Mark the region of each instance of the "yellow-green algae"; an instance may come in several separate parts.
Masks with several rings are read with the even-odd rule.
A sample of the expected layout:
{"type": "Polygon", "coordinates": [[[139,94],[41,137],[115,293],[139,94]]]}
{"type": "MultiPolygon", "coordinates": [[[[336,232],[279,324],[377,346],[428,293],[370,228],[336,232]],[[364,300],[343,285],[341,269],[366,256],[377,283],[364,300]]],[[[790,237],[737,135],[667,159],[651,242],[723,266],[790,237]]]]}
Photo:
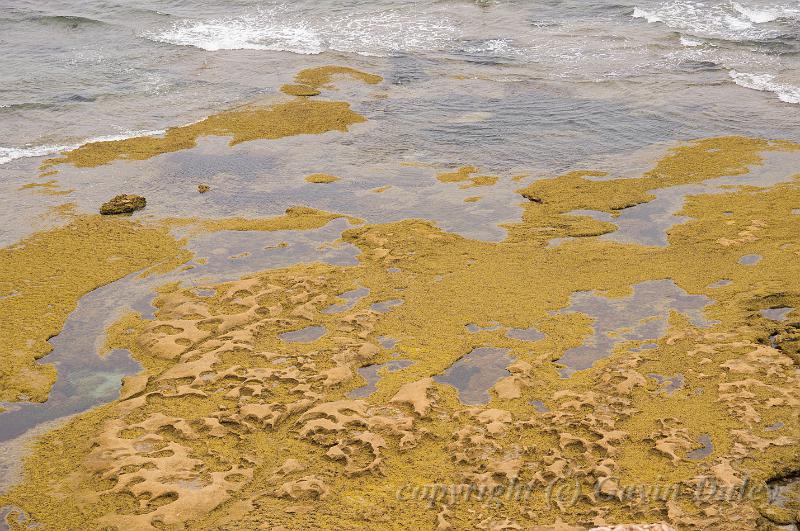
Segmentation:
{"type": "Polygon", "coordinates": [[[45,195],[51,195],[55,196],[68,195],[74,191],[73,189],[64,190],[60,190],[56,180],[52,180],[44,182],[35,182],[26,184],[19,187],[19,190],[31,190],[37,193],[45,195]]]}
{"type": "Polygon", "coordinates": [[[123,277],[132,272],[152,266],[154,271],[167,272],[190,259],[190,253],[182,247],[186,241],[177,239],[169,233],[172,228],[188,228],[191,235],[226,230],[251,231],[306,230],[322,227],[334,219],[343,217],[354,223],[361,223],[359,219],[301,206],[288,208],[284,215],[267,218],[226,218],[214,219],[192,218],[172,218],[148,224],[123,219],[92,215],[77,216],[66,211],[62,213],[71,217],[67,225],[37,233],[11,246],[0,249],[0,313],[6,317],[0,322],[0,401],[16,401],[26,397],[34,401],[44,401],[56,376],[53,366],[39,364],[35,362],[53,348],[46,341],[59,332],[69,313],[75,309],[78,299],[91,290],[123,277]]]}
{"type": "Polygon", "coordinates": [[[787,142],[733,136],[703,139],[673,149],[648,172],[636,179],[600,179],[608,176],[605,171],[575,171],[556,178],[536,181],[519,191],[530,203],[526,205],[522,224],[509,225],[511,240],[535,240],[543,242],[552,238],[548,233],[557,228],[565,236],[577,237],[598,235],[615,230],[614,224],[595,220],[588,216],[563,215],[573,210],[595,210],[618,215],[620,210],[654,199],[653,190],[670,186],[700,182],[718,177],[739,175],[749,172],[749,166],[762,163],[761,152],[782,150],[797,151],[800,146],[787,142]]]}
{"type": "Polygon", "coordinates": [[[224,230],[241,231],[269,231],[292,230],[308,230],[322,227],[335,219],[345,218],[352,224],[361,224],[363,220],[351,216],[323,211],[303,206],[294,206],[286,209],[285,214],[268,218],[169,218],[159,221],[164,225],[176,228],[188,227],[190,235],[205,232],[215,232],[224,230]]]}
{"type": "Polygon", "coordinates": [[[303,134],[319,134],[331,131],[347,131],[349,126],[366,121],[364,117],[352,111],[348,103],[343,102],[297,99],[265,108],[244,108],[220,113],[193,124],[168,128],[162,136],[145,136],[113,141],[93,142],[64,153],[62,157],[47,160],[42,164],[43,168],[66,163],[79,167],[96,167],[118,160],[145,160],[161,154],[196,147],[197,139],[203,136],[231,136],[229,144],[233,145],[258,139],[274,139],[303,134]]]}
{"type": "Polygon", "coordinates": [[[314,88],[307,85],[293,84],[286,84],[281,87],[281,92],[290,95],[294,96],[309,97],[318,95],[321,93],[319,89],[314,88]]]}
{"type": "Polygon", "coordinates": [[[360,71],[350,67],[338,66],[324,66],[301,70],[295,77],[296,84],[286,84],[281,87],[281,91],[285,94],[302,97],[307,97],[319,95],[322,89],[326,89],[333,88],[331,84],[335,76],[346,76],[363,82],[369,84],[376,84],[384,79],[380,76],[360,71]]]}
{"type": "Polygon", "coordinates": [[[67,225],[35,234],[9,247],[0,249],[0,326],[0,401],[15,401],[27,396],[34,401],[45,401],[56,374],[54,366],[37,364],[35,360],[52,350],[47,340],[59,332],[69,313],[75,309],[78,299],[89,291],[136,271],[158,263],[178,264],[189,258],[180,243],[164,228],[146,227],[136,222],[91,215],[74,217],[67,225]]]}
{"type": "Polygon", "coordinates": [[[363,72],[353,68],[344,66],[328,65],[330,66],[315,67],[302,70],[295,77],[295,81],[300,84],[315,88],[330,88],[333,80],[335,76],[346,76],[363,82],[369,84],[376,84],[384,80],[381,76],[369,73],[363,72]]]}
{"type": "Polygon", "coordinates": [[[321,184],[327,184],[335,182],[341,179],[336,176],[328,174],[322,173],[316,173],[306,176],[305,180],[310,183],[321,184]]]}
{"type": "Polygon", "coordinates": [[[800,296],[800,218],[790,215],[800,200],[800,182],[689,197],[681,214],[692,219],[671,229],[666,248],[582,238],[547,248],[539,235],[546,227],[549,238],[575,234],[575,222],[561,213],[580,208],[610,211],[650,199],[650,189],[745,172],[766,149],[796,149],[793,145],[729,138],[704,140],[679,149],[638,181],[591,181],[575,175],[538,182],[523,192],[534,197],[504,243],[479,242],[442,231],[423,219],[351,228],[344,237],[362,250],[358,266],[300,265],[217,286],[216,295],[206,299],[173,285],[163,288],[155,323],[129,315],[109,331],[109,346],[129,348],[146,370],[126,385],[123,399],[83,415],[42,438],[25,466],[26,481],[0,500],[23,507],[34,520],[55,528],[140,527],[250,529],[261,527],[360,529],[536,527],[561,521],[579,525],[665,521],[683,529],[741,529],[770,526],[764,481],[798,469],[800,386],[793,361],[767,340],[780,325],[760,317],[759,310],[797,301],[800,296]],[[705,314],[719,323],[700,330],[678,313],[671,314],[668,331],[653,350],[630,351],[642,341],[621,342],[611,356],[563,380],[551,362],[592,333],[592,319],[582,314],[556,314],[575,291],[594,290],[620,297],[641,281],[667,278],[691,294],[704,294],[715,301],[705,314]],[[403,393],[401,387],[437,375],[476,346],[508,347],[516,359],[513,376],[496,385],[486,408],[460,405],[453,388],[433,383],[427,392],[403,393]],[[761,491],[724,501],[694,497],[691,489],[673,500],[626,498],[626,485],[683,485],[704,475],[736,486],[746,477],[761,491]],[[530,498],[415,499],[403,486],[470,484],[507,487],[513,479],[534,486],[530,498]],[[415,363],[403,371],[383,372],[376,392],[363,403],[344,400],[347,393],[363,383],[351,369],[392,359],[388,351],[370,345],[383,335],[399,340],[401,355],[415,363]],[[503,330],[465,334],[465,324],[495,322],[518,328],[536,327],[547,337],[524,345],[503,335],[503,330]],[[203,486],[228,484],[229,492],[215,495],[208,509],[174,512],[182,501],[210,502],[176,485],[178,480],[203,486]],[[372,291],[342,316],[319,312],[342,292],[359,286],[372,291]],[[198,460],[195,471],[169,481],[166,446],[198,460]],[[315,324],[329,332],[314,344],[284,343],[277,334],[315,324]],[[680,374],[685,375],[684,387],[667,396],[646,374],[680,374]],[[704,460],[685,458],[703,432],[713,437],[714,453],[704,460]],[[382,315],[369,310],[370,303],[399,297],[405,302],[382,315]],[[259,407],[288,413],[262,426],[259,407]],[[565,506],[547,502],[547,485],[557,486],[565,506]],[[746,253],[763,256],[758,266],[742,266],[737,260],[746,253]],[[537,414],[528,401],[541,399],[552,411],[537,414]],[[324,417],[302,415],[303,408],[323,407],[324,417]],[[763,429],[778,420],[786,425],[777,433],[763,429]],[[138,481],[165,494],[159,496],[136,487],[138,481]],[[733,281],[728,287],[708,287],[722,277],[733,281]],[[586,490],[570,504],[576,484],[586,490]],[[600,479],[606,491],[592,491],[600,479]],[[128,458],[118,452],[132,444],[128,458]],[[165,429],[159,415],[171,417],[165,429]],[[715,161],[706,165],[703,150],[715,161]]]}
{"type": "MultiPolygon", "coordinates": [[[[67,163],[79,167],[96,167],[118,160],[145,160],[161,154],[196,147],[198,138],[206,136],[222,136],[231,137],[229,144],[233,145],[259,139],[275,139],[303,134],[319,134],[331,131],[347,131],[350,126],[366,120],[363,116],[352,111],[346,102],[312,100],[301,96],[290,101],[276,104],[269,107],[246,106],[219,113],[189,125],[171,127],[161,136],[145,136],[113,141],[93,142],[63,153],[61,157],[49,159],[42,163],[41,169],[46,170],[55,165],[67,163]]],[[[285,85],[283,89],[287,94],[305,96],[315,95],[320,87],[329,87],[334,75],[347,75],[370,84],[378,83],[383,78],[347,67],[328,66],[304,70],[296,75],[297,82],[309,88],[285,85]]]]}
{"type": "Polygon", "coordinates": [[[455,171],[439,173],[436,178],[441,182],[448,183],[464,183],[459,187],[463,189],[482,186],[490,186],[496,184],[499,179],[497,176],[483,175],[472,176],[480,170],[473,166],[463,166],[455,171]]]}

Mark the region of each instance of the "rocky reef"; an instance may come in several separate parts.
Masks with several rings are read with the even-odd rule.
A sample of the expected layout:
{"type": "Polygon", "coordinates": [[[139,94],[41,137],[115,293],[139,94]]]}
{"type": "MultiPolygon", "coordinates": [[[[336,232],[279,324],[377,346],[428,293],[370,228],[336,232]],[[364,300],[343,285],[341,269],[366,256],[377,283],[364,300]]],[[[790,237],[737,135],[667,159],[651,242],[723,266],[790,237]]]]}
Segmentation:
{"type": "MultiPolygon", "coordinates": [[[[204,286],[208,293],[174,283],[160,287],[152,318],[130,312],[109,328],[104,349],[128,349],[143,371],[126,378],[118,400],[73,418],[39,439],[25,465],[24,481],[0,497],[0,505],[18,507],[8,522],[15,529],[28,519],[52,528],[123,529],[637,529],[773,529],[799,521],[797,490],[800,420],[797,339],[800,326],[800,217],[791,213],[800,203],[800,179],[769,186],[738,186],[687,197],[664,247],[603,239],[626,208],[654,201],[656,190],[749,172],[767,153],[797,151],[797,144],[741,137],[720,137],[687,142],[669,151],[639,178],[617,179],[597,170],[579,170],[519,188],[522,218],[506,224],[508,238],[498,242],[470,240],[420,218],[370,224],[354,218],[341,238],[360,252],[355,266],[303,263],[204,286]],[[652,289],[653,311],[598,331],[604,315],[569,309],[577,294],[613,307],[635,296],[644,284],[652,289]],[[480,372],[469,352],[501,353],[499,377],[488,382],[470,376],[480,372]],[[585,367],[568,373],[567,352],[594,347],[585,367]],[[481,384],[486,403],[465,403],[457,385],[481,384]],[[441,380],[449,369],[464,380],[441,380]],[[609,222],[580,211],[604,212],[609,222]],[[378,380],[365,380],[368,367],[378,380]]],[[[173,268],[186,256],[166,228],[261,230],[316,228],[343,215],[296,206],[271,219],[171,219],[156,227],[119,219],[77,218],[58,233],[41,233],[0,258],[7,271],[22,264],[27,278],[48,279],[37,244],[98,247],[124,229],[134,254],[112,271],[75,262],[58,291],[63,309],[47,323],[25,365],[28,369],[79,296],[93,286],[169,256],[173,268]]],[[[439,174],[440,186],[492,186],[501,176],[481,176],[473,166],[439,174]]],[[[324,87],[337,74],[373,82],[372,76],[335,69],[300,72],[295,82],[313,88],[324,87]]],[[[117,148],[66,156],[64,162],[96,162],[140,152],[117,148]]],[[[43,283],[19,327],[52,300],[43,283]]],[[[221,128],[240,139],[239,121],[221,128]]],[[[300,130],[294,117],[282,132],[300,130]]],[[[306,100],[291,103],[313,114],[306,100]]]]}

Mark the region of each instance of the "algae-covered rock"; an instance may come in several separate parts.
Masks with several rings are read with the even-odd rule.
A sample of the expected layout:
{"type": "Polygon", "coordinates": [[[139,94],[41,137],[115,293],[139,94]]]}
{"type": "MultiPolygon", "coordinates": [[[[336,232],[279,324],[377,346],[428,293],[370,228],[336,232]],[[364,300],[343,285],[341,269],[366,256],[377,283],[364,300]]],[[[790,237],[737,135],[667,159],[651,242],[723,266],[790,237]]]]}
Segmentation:
{"type": "Polygon", "coordinates": [[[789,510],[785,508],[773,505],[767,505],[759,509],[759,511],[763,517],[776,524],[784,526],[788,526],[794,524],[796,520],[795,515],[789,510]]]}
{"type": "Polygon", "coordinates": [[[306,176],[305,180],[310,183],[321,184],[327,184],[335,182],[339,180],[339,177],[332,175],[321,173],[317,173],[306,176]]]}
{"type": "Polygon", "coordinates": [[[116,196],[102,205],[99,212],[104,215],[114,215],[118,214],[131,213],[137,210],[143,209],[146,205],[146,200],[143,196],[124,194],[116,196]]]}
{"type": "Polygon", "coordinates": [[[306,97],[315,96],[320,94],[320,90],[310,86],[301,84],[286,84],[281,87],[281,91],[289,95],[299,96],[306,97]]]}

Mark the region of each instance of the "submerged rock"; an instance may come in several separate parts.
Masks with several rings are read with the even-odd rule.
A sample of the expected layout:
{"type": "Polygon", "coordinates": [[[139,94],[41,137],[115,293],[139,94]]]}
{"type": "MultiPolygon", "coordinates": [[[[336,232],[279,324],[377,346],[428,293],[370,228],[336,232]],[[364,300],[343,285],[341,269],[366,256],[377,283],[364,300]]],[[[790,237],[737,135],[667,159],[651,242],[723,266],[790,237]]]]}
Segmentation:
{"type": "Polygon", "coordinates": [[[131,213],[137,210],[143,209],[146,205],[146,200],[143,196],[124,194],[116,196],[102,205],[99,212],[104,215],[111,215],[127,213],[131,213]]]}

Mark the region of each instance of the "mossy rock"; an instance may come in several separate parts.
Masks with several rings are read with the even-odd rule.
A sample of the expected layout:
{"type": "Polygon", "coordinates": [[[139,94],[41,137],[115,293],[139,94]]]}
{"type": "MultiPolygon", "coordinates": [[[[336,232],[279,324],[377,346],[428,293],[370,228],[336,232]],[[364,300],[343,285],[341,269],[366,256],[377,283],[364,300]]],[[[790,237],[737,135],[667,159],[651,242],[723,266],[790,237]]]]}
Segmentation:
{"type": "Polygon", "coordinates": [[[104,215],[113,215],[129,213],[145,208],[146,204],[146,200],[143,196],[124,194],[116,196],[102,205],[99,212],[104,215]]]}

